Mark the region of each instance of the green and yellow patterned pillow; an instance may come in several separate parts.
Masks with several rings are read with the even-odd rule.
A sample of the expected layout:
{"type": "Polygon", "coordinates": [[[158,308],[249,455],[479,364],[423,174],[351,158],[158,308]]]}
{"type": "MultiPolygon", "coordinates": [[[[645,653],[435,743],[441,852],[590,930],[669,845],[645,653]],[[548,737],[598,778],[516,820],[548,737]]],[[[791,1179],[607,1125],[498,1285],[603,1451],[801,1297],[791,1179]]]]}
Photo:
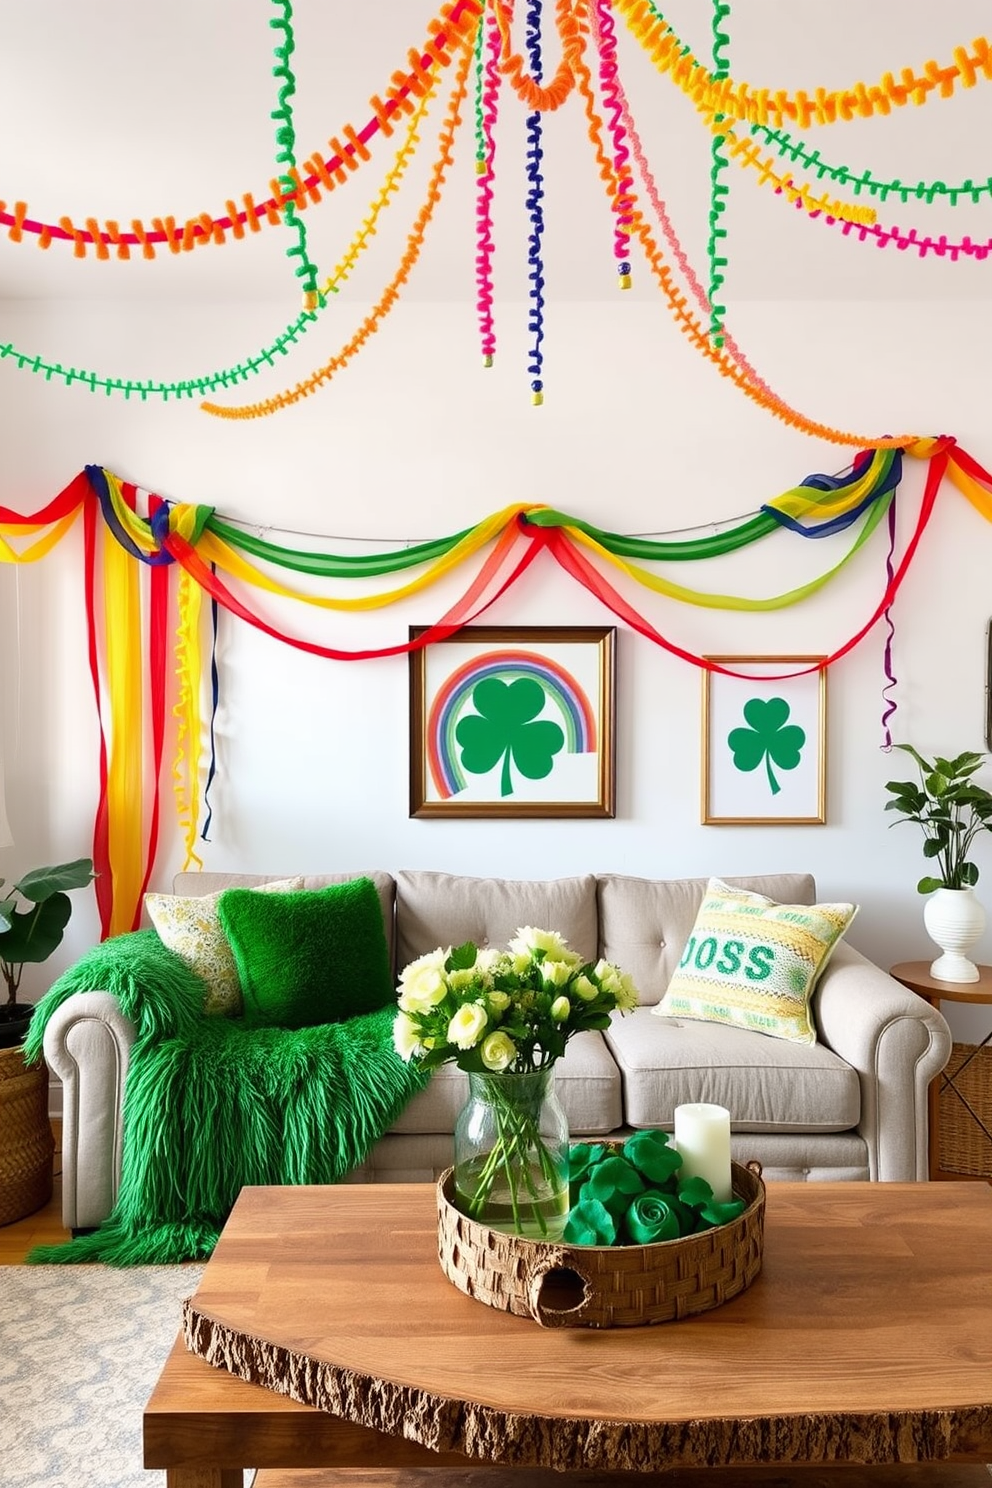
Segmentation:
{"type": "Polygon", "coordinates": [[[816,1043],[816,1031],[810,1008],[811,993],[834,948],[859,909],[855,904],[782,905],[760,894],[727,885],[719,879],[710,879],[695,924],[687,941],[679,965],[660,1003],[652,1009],[655,1014],[727,1024],[806,1044],[816,1043]]]}
{"type": "MultiPolygon", "coordinates": [[[[218,901],[222,890],[201,898],[147,893],[144,902],[153,925],[163,943],[181,957],[208,984],[203,1013],[209,1016],[240,1016],[243,1011],[242,990],[234,954],[218,916],[218,901]]],[[[259,886],[251,892],[282,892],[303,890],[304,878],[300,876],[273,881],[259,886]]]]}

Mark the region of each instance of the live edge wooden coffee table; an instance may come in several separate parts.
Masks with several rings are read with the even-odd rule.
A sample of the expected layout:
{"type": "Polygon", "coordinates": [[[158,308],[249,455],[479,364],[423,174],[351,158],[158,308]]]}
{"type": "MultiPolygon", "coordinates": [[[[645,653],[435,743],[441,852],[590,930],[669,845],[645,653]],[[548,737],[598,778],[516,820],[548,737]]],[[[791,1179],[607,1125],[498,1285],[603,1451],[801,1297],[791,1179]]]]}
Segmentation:
{"type": "Polygon", "coordinates": [[[428,1481],[424,1468],[461,1468],[454,1482],[505,1480],[504,1467],[518,1468],[514,1488],[570,1474],[587,1484],[634,1471],[674,1484],[820,1482],[941,1485],[989,1482],[979,1464],[992,1461],[992,1187],[972,1184],[781,1183],[768,1186],[763,1272],[733,1301],[692,1319],[632,1329],[545,1328],[466,1298],[446,1279],[438,1264],[435,1195],[432,1184],[244,1189],[186,1312],[183,1328],[144,1414],[144,1466],[166,1470],[169,1488],[241,1488],[241,1466],[262,1468],[259,1484],[291,1484],[293,1467],[306,1485],[336,1480],[313,1469],[364,1469],[346,1478],[384,1488],[428,1481]]]}

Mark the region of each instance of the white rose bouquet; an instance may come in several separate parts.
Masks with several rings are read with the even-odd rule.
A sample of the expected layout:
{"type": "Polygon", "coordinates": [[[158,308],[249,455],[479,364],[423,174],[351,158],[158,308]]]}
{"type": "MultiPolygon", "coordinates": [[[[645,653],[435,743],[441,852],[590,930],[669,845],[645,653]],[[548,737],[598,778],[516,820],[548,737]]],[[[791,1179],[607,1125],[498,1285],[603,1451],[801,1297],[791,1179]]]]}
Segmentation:
{"type": "Polygon", "coordinates": [[[547,1090],[553,1065],[564,1054],[567,1041],[580,1031],[607,1028],[613,1011],[626,1012],[637,1006],[638,993],[630,977],[608,961],[586,962],[555,932],[523,926],[503,952],[468,943],[453,949],[438,948],[410,963],[401,973],[393,1037],[399,1056],[428,1070],[452,1061],[469,1074],[472,1096],[455,1130],[455,1185],[460,1208],[494,1228],[545,1238],[560,1236],[568,1209],[568,1133],[564,1115],[554,1102],[561,1123],[556,1138],[549,1133],[547,1090]]]}
{"type": "Polygon", "coordinates": [[[612,1011],[625,1012],[637,1006],[638,994],[630,976],[609,962],[584,963],[557,932],[523,926],[502,952],[468,943],[453,949],[437,949],[410,963],[401,973],[393,1038],[399,1056],[428,1070],[450,1061],[469,1072],[526,1073],[547,1068],[563,1055],[568,1040],[579,1031],[607,1028],[612,1011]]]}

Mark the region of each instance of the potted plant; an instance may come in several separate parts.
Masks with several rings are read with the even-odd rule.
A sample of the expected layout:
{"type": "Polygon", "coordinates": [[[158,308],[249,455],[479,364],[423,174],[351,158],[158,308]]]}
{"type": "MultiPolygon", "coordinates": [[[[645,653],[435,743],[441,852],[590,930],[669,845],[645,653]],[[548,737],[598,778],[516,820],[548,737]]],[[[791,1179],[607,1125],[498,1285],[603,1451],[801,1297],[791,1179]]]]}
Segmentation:
{"type": "Polygon", "coordinates": [[[67,891],[83,886],[94,877],[91,859],[81,859],[68,863],[32,870],[10,886],[5,896],[0,897],[0,972],[7,989],[6,1003],[0,1001],[0,1225],[6,1225],[36,1211],[50,1200],[53,1185],[52,1168],[54,1141],[48,1110],[48,1072],[43,1063],[26,1066],[21,1047],[34,1007],[16,1000],[24,964],[44,962],[60,944],[73,909],[67,891]],[[18,896],[28,907],[18,908],[18,896]]]}
{"type": "MultiPolygon", "coordinates": [[[[72,912],[68,891],[82,887],[94,878],[92,860],[85,858],[30,871],[10,886],[5,896],[0,897],[0,971],[7,990],[6,1002],[0,1002],[0,1048],[18,1045],[23,1041],[33,1009],[31,1004],[17,1002],[24,963],[43,963],[60,944],[72,912]],[[27,908],[19,908],[17,896],[27,902],[27,908]]],[[[6,882],[0,878],[0,889],[6,882]]]]}
{"type": "Polygon", "coordinates": [[[901,819],[918,823],[924,832],[923,854],[937,870],[920,878],[917,891],[930,896],[924,908],[924,921],[929,935],[945,953],[931,965],[931,974],[938,979],[957,982],[978,981],[978,969],[964,954],[981,936],[986,923],[985,911],[972,892],[980,871],[969,855],[975,838],[984,830],[992,830],[992,792],[977,784],[974,778],[987,756],[969,751],[950,759],[937,756],[928,761],[911,744],[896,745],[911,755],[918,767],[919,781],[890,781],[885,786],[892,796],[884,809],[898,812],[901,819]]]}

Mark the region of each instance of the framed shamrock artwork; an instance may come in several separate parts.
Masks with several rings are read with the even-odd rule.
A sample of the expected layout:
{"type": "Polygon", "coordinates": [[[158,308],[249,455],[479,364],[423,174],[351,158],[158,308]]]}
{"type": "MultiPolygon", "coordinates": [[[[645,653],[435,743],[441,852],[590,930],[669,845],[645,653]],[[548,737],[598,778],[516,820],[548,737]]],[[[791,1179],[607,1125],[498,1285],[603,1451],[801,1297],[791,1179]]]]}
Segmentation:
{"type": "MultiPolygon", "coordinates": [[[[410,815],[414,817],[615,817],[615,628],[603,627],[495,628],[468,626],[446,639],[410,652],[410,815]]],[[[425,627],[410,627],[411,640],[423,634],[425,627]]]]}
{"type": "Polygon", "coordinates": [[[703,658],[741,676],[707,670],[703,671],[702,748],[702,823],[709,825],[775,824],[816,825],[825,823],[826,737],[826,669],[823,656],[712,656],[703,658]]]}

